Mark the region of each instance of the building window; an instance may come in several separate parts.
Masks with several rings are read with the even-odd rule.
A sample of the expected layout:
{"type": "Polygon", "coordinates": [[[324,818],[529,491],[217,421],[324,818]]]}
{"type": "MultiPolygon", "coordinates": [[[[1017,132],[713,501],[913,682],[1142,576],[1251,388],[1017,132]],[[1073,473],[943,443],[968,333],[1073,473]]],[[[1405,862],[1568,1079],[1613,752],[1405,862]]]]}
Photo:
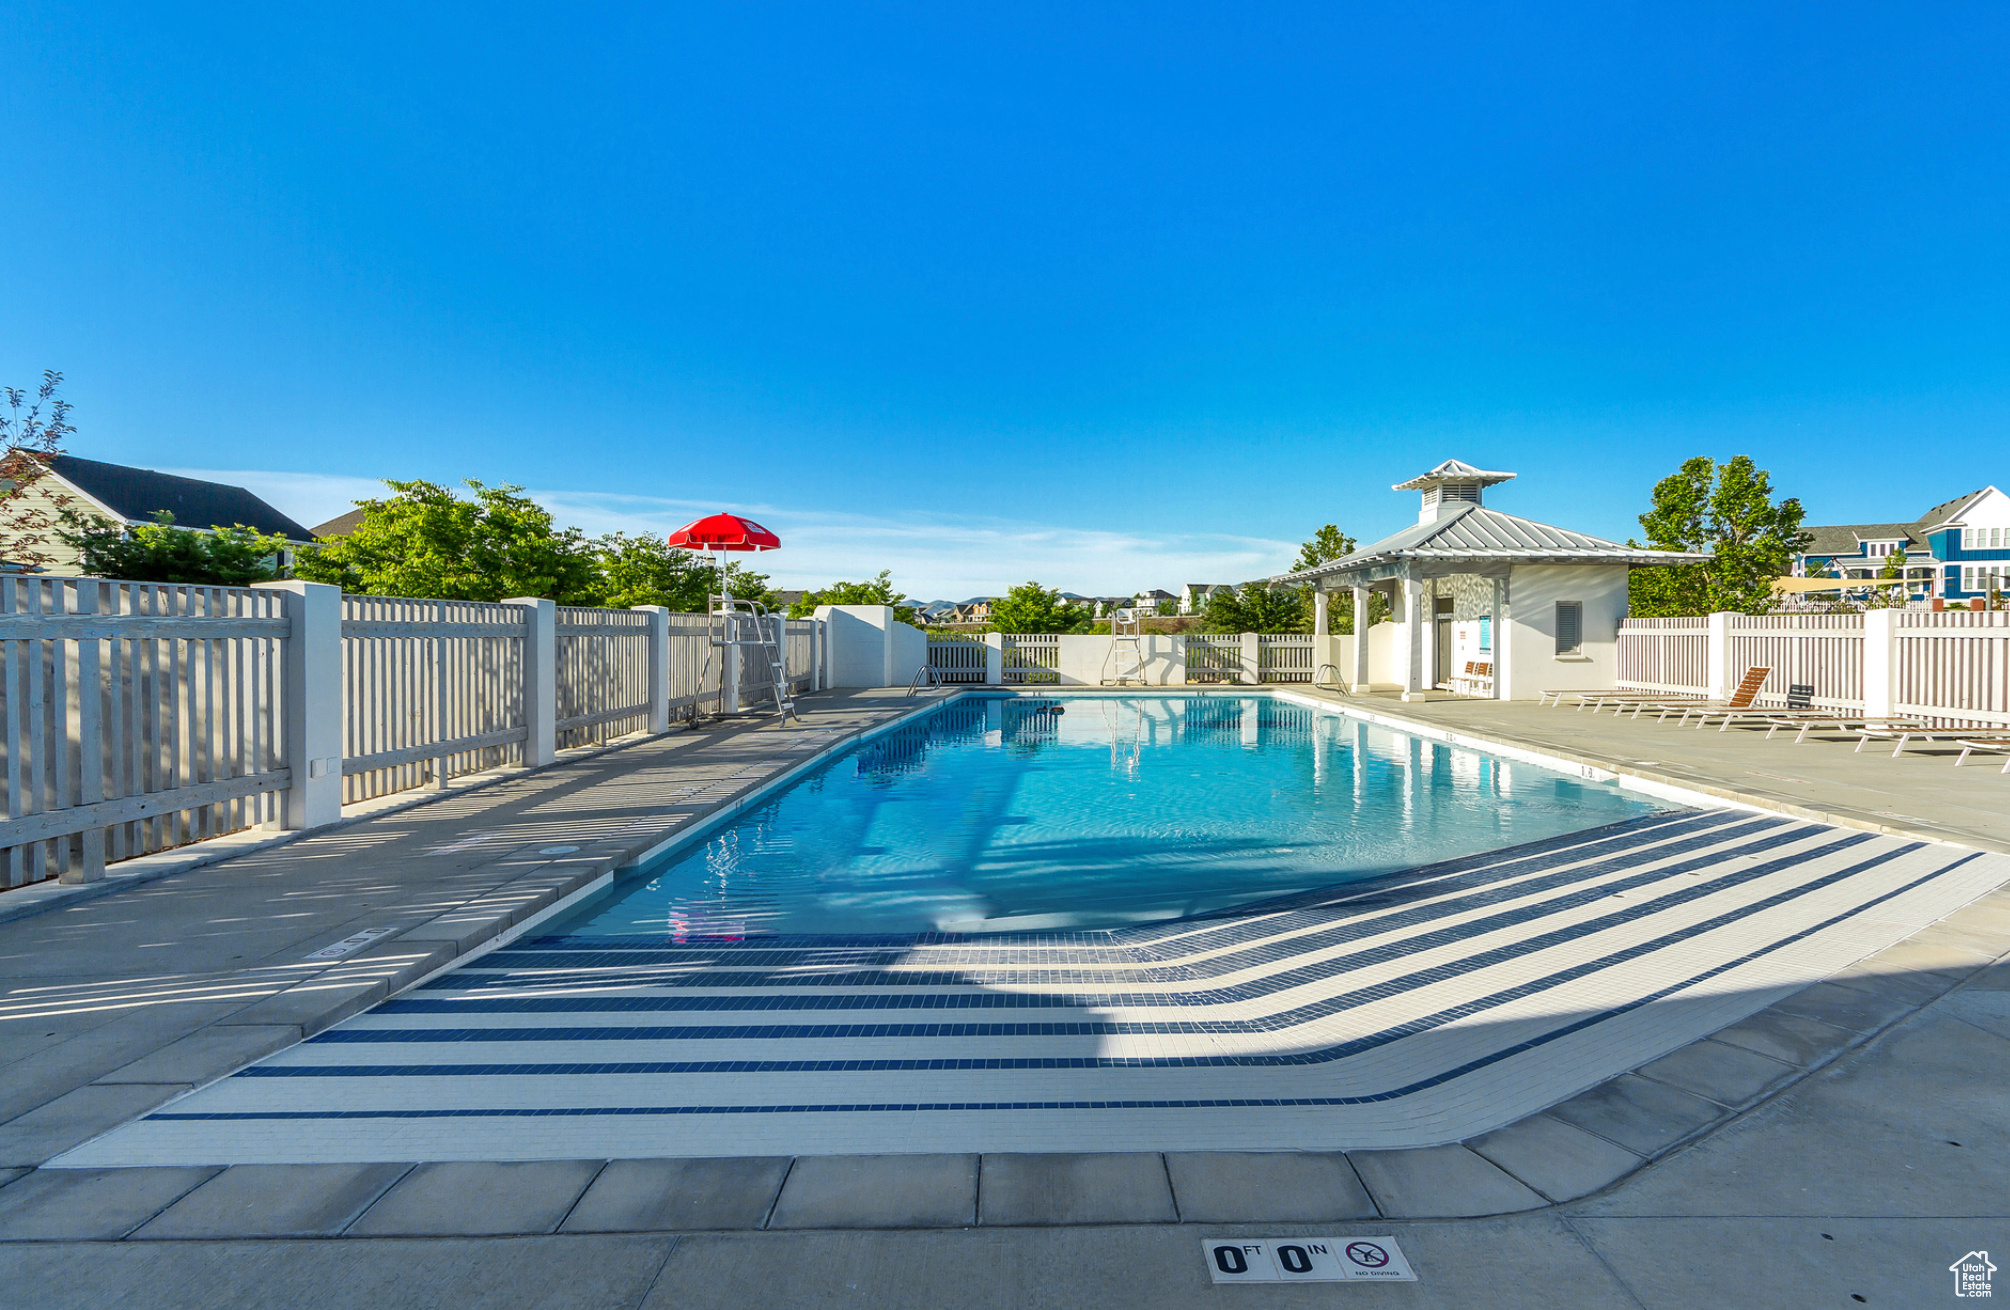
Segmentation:
{"type": "Polygon", "coordinates": [[[1961,545],[1964,550],[2000,549],[2010,544],[2010,529],[1996,527],[1992,528],[1963,528],[1961,534],[1961,545]]]}
{"type": "Polygon", "coordinates": [[[1576,602],[1558,602],[1556,606],[1555,641],[1557,656],[1579,654],[1582,646],[1582,605],[1576,602]]]}

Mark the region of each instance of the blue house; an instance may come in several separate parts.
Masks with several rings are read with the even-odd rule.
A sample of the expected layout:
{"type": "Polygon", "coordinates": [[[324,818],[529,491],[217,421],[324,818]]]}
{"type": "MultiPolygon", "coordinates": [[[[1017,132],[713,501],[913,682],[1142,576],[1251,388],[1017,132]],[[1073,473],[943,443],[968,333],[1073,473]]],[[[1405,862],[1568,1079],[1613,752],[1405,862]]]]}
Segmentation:
{"type": "Polygon", "coordinates": [[[1891,564],[1891,557],[1902,549],[1906,558],[1902,567],[1910,594],[1959,601],[2010,590],[2010,496],[1991,485],[1936,506],[1913,522],[1817,526],[1804,528],[1815,538],[1798,560],[1801,575],[1875,579],[1891,564]]]}

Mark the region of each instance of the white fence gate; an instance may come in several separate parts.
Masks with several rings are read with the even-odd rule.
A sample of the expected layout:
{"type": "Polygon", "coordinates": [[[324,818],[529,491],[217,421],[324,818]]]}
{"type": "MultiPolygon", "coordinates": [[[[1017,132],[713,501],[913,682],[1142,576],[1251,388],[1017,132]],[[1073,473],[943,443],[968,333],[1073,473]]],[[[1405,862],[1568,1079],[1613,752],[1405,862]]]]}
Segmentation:
{"type": "Polygon", "coordinates": [[[1005,684],[1055,684],[1059,682],[1060,637],[1056,634],[1005,634],[1002,638],[1002,679],[1005,684]]]}
{"type": "Polygon", "coordinates": [[[1235,683],[1242,681],[1243,659],[1243,640],[1239,634],[1185,634],[1181,640],[1184,668],[1184,680],[1188,683],[1235,683]]]}
{"type": "Polygon", "coordinates": [[[988,645],[980,638],[972,636],[930,634],[927,643],[928,666],[938,680],[946,684],[983,684],[987,678],[988,645]]]}

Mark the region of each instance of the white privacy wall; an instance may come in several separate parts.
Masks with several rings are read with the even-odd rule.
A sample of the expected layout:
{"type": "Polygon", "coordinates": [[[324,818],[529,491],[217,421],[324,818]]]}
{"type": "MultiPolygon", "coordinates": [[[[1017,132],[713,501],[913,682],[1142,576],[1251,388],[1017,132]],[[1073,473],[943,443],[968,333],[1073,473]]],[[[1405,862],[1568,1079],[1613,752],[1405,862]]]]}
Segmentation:
{"type": "Polygon", "coordinates": [[[1569,565],[1516,565],[1510,575],[1507,667],[1503,699],[1535,699],[1544,688],[1609,688],[1616,685],[1618,625],[1629,605],[1626,567],[1569,565]],[[1555,604],[1572,600],[1582,605],[1582,651],[1579,657],[1559,657],[1555,651],[1555,604]]]}

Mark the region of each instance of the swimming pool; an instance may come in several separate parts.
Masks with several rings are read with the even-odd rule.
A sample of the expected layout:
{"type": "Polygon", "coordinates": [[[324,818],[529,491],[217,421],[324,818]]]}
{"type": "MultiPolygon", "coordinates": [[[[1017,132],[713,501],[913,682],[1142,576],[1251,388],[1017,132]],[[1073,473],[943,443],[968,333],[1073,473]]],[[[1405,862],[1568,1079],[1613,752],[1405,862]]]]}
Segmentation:
{"type": "Polygon", "coordinates": [[[1615,786],[1394,731],[1339,713],[1262,696],[1020,696],[965,696],[836,756],[750,810],[623,880],[615,892],[559,929],[570,936],[651,936],[668,941],[781,934],[890,934],[1110,927],[1199,914],[1579,830],[1670,808],[1615,786]]]}

